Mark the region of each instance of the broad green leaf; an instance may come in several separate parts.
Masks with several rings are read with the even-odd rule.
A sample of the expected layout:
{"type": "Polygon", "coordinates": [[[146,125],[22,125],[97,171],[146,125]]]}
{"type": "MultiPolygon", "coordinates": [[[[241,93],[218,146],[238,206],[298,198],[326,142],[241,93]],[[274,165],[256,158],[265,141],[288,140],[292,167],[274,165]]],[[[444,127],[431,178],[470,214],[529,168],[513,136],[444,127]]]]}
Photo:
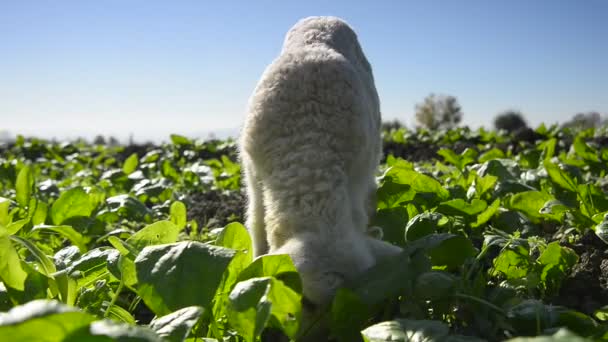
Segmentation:
{"type": "Polygon", "coordinates": [[[106,202],[110,208],[110,212],[118,213],[127,217],[134,220],[137,219],[144,219],[152,215],[152,211],[145,206],[142,202],[135,198],[129,196],[129,195],[124,194],[111,197],[106,199],[106,202]]]}
{"type": "Polygon", "coordinates": [[[575,151],[578,156],[587,161],[595,162],[599,162],[598,152],[587,144],[585,142],[580,136],[577,136],[573,142],[573,146],[575,151]]]}
{"type": "Polygon", "coordinates": [[[405,228],[405,241],[413,241],[436,232],[440,221],[444,217],[441,213],[437,213],[426,212],[421,214],[414,216],[407,224],[405,228]]]}
{"type": "Polygon", "coordinates": [[[269,321],[271,313],[272,305],[265,296],[269,290],[270,284],[272,278],[268,277],[262,278],[253,278],[237,283],[235,287],[229,296],[229,302],[227,310],[228,318],[231,325],[247,342],[253,342],[259,337],[269,321]]]}
{"type": "Polygon", "coordinates": [[[402,204],[413,200],[415,195],[415,191],[411,190],[411,186],[406,184],[399,184],[394,182],[390,180],[385,180],[380,186],[377,191],[378,209],[389,209],[395,207],[401,207],[402,204]]]}
{"type": "Polygon", "coordinates": [[[28,206],[32,192],[32,188],[34,185],[34,177],[33,172],[30,166],[24,165],[20,171],[17,177],[15,186],[16,190],[16,200],[18,204],[22,207],[28,206]]]}
{"type": "MultiPolygon", "coordinates": [[[[387,299],[399,295],[405,289],[411,287],[412,282],[416,271],[421,268],[425,271],[430,268],[430,264],[412,266],[412,254],[416,251],[425,247],[421,246],[406,246],[401,254],[384,259],[380,261],[363,273],[345,283],[344,287],[350,289],[357,294],[362,302],[371,307],[380,303],[387,299]]],[[[413,242],[425,241],[424,238],[413,242]]]]}
{"type": "Polygon", "coordinates": [[[391,243],[398,245],[403,245],[404,241],[404,229],[408,222],[408,210],[404,207],[394,207],[392,208],[387,208],[378,210],[372,219],[370,226],[376,226],[382,228],[383,235],[382,239],[391,243]]]}
{"type": "Polygon", "coordinates": [[[133,316],[126,310],[121,307],[116,305],[112,305],[109,309],[105,309],[107,310],[106,317],[107,317],[116,321],[117,321],[133,325],[137,324],[133,316]]]}
{"type": "Polygon", "coordinates": [[[493,260],[494,268],[492,272],[494,276],[501,274],[508,279],[519,279],[525,277],[529,272],[531,267],[530,260],[528,256],[528,250],[522,246],[519,246],[513,249],[505,249],[493,260]]]}
{"type": "Polygon", "coordinates": [[[18,220],[13,222],[9,224],[6,228],[9,234],[12,235],[17,234],[24,226],[30,222],[31,221],[27,218],[23,218],[25,219],[18,220]]]}
{"type": "Polygon", "coordinates": [[[104,278],[109,275],[108,266],[109,263],[114,262],[120,257],[120,253],[114,249],[106,247],[98,247],[87,252],[65,269],[65,272],[71,277],[76,280],[79,288],[93,284],[96,280],[104,278]]]}
{"type": "Polygon", "coordinates": [[[477,173],[479,177],[485,177],[489,175],[495,176],[500,182],[517,179],[518,171],[516,162],[508,159],[493,159],[481,164],[476,164],[474,168],[477,168],[477,173]]]}
{"type": "Polygon", "coordinates": [[[171,134],[170,136],[172,143],[179,146],[182,145],[192,145],[193,143],[191,140],[183,136],[176,134],[171,134]]]}
{"type": "Polygon", "coordinates": [[[567,247],[561,247],[558,241],[555,241],[548,244],[546,248],[537,260],[542,267],[541,276],[541,281],[548,290],[558,290],[561,284],[561,282],[568,274],[571,268],[575,265],[579,258],[573,250],[567,247]]]}
{"type": "Polygon", "coordinates": [[[422,274],[417,277],[414,286],[414,294],[417,298],[425,300],[434,300],[445,299],[452,295],[457,284],[457,279],[452,275],[443,271],[430,271],[422,274]]]}
{"type": "Polygon", "coordinates": [[[150,322],[150,328],[157,334],[166,341],[173,342],[180,342],[185,340],[196,323],[204,311],[201,307],[191,306],[176,311],[168,315],[156,318],[150,322]]]}
{"type": "Polygon", "coordinates": [[[483,153],[479,156],[478,161],[480,163],[484,163],[487,161],[494,159],[501,159],[505,157],[505,155],[503,151],[497,148],[491,148],[493,149],[487,151],[483,153]]]}
{"type": "Polygon", "coordinates": [[[132,173],[137,169],[138,163],[139,162],[137,153],[133,153],[124,161],[122,169],[124,173],[124,174],[128,175],[132,173]]]}
{"type": "Polygon", "coordinates": [[[436,195],[439,200],[444,200],[449,197],[449,193],[438,181],[431,177],[413,170],[409,170],[401,168],[392,167],[387,170],[383,176],[384,180],[390,180],[394,183],[410,186],[412,190],[418,193],[427,193],[436,195]]]}
{"type": "Polygon", "coordinates": [[[562,328],[550,336],[524,337],[513,338],[503,341],[506,342],[592,342],[592,340],[580,337],[571,332],[567,328],[562,328]]]}
{"type": "Polygon", "coordinates": [[[10,240],[7,230],[2,226],[0,226],[0,278],[6,286],[22,291],[24,290],[24,285],[27,274],[22,267],[20,258],[10,240]]]}
{"type": "Polygon", "coordinates": [[[439,155],[443,157],[445,161],[455,166],[459,169],[462,169],[462,165],[460,156],[453,151],[453,150],[445,148],[441,148],[437,153],[439,155]]]}
{"type": "Polygon", "coordinates": [[[282,281],[297,292],[301,292],[302,287],[299,275],[290,256],[285,254],[281,254],[275,255],[271,254],[258,257],[243,270],[239,273],[237,281],[243,281],[251,278],[264,277],[273,277],[282,281]]]}
{"type": "Polygon", "coordinates": [[[529,300],[525,300],[511,308],[507,311],[507,316],[513,327],[515,327],[520,334],[537,334],[538,332],[555,325],[559,318],[559,314],[554,307],[547,306],[538,300],[531,299],[529,300]]]}
{"type": "Polygon", "coordinates": [[[474,228],[478,227],[488,222],[498,211],[500,207],[500,199],[496,199],[485,210],[477,216],[477,218],[476,222],[475,222],[470,225],[474,228]]]}
{"type": "Polygon", "coordinates": [[[252,244],[251,239],[247,230],[242,224],[235,222],[227,225],[221,232],[216,239],[216,245],[232,249],[236,251],[236,254],[231,263],[229,269],[234,279],[252,262],[252,244]]]}
{"type": "Polygon", "coordinates": [[[80,187],[76,187],[62,193],[58,199],[54,202],[51,208],[51,216],[52,222],[56,225],[60,225],[67,219],[80,216],[85,217],[89,217],[94,209],[89,201],[88,194],[80,187]]]}
{"type": "Polygon", "coordinates": [[[463,236],[459,235],[456,235],[449,238],[430,250],[429,255],[434,266],[445,266],[449,269],[455,269],[463,265],[466,259],[476,255],[477,251],[470,240],[463,236]]]}
{"type": "Polygon", "coordinates": [[[295,339],[298,330],[301,313],[301,295],[286,286],[283,282],[271,277],[264,277],[260,278],[254,278],[238,283],[230,294],[227,313],[231,325],[244,336],[247,341],[253,341],[259,336],[266,325],[281,329],[288,337],[295,339]]]}
{"type": "Polygon", "coordinates": [[[564,189],[574,192],[578,191],[577,190],[577,185],[573,179],[563,170],[557,165],[552,163],[548,160],[545,159],[544,166],[551,180],[557,184],[564,189]]]}
{"type": "Polygon", "coordinates": [[[71,226],[63,225],[52,226],[50,225],[40,225],[33,227],[33,231],[48,231],[57,233],[70,240],[73,244],[79,248],[81,253],[87,252],[87,243],[89,242],[90,238],[81,234],[74,230],[71,226]]]}
{"type": "Polygon", "coordinates": [[[491,175],[487,175],[484,177],[477,177],[475,181],[475,186],[476,192],[478,196],[481,196],[491,189],[496,185],[498,178],[498,177],[491,175]]]}
{"type": "Polygon", "coordinates": [[[399,319],[398,320],[382,322],[371,326],[361,332],[365,342],[377,342],[400,341],[404,342],[415,341],[443,341],[449,335],[449,327],[444,323],[439,321],[399,319]]]}
{"type": "Polygon", "coordinates": [[[127,341],[132,342],[162,342],[162,339],[147,327],[126,324],[108,320],[96,321],[69,334],[63,341],[68,342],[92,341],[99,342],[127,341]]]}
{"type": "Polygon", "coordinates": [[[186,227],[187,219],[187,211],[186,207],[184,203],[180,201],[176,201],[171,204],[170,211],[170,219],[180,231],[186,227]]]}
{"type": "MultiPolygon", "coordinates": [[[[339,336],[341,341],[356,341],[360,340],[360,331],[372,315],[372,310],[352,289],[341,287],[337,291],[331,305],[331,322],[330,327],[331,331],[334,336],[339,336]]],[[[313,327],[303,326],[304,331],[311,329],[314,333],[315,323],[314,319],[312,323],[304,322],[302,323],[311,325],[313,327]]]]}
{"type": "Polygon", "coordinates": [[[487,203],[483,200],[478,199],[474,199],[469,203],[463,199],[458,198],[443,202],[442,202],[436,210],[447,215],[464,215],[473,216],[484,211],[487,207],[487,203]]]}
{"type": "Polygon", "coordinates": [[[48,209],[48,205],[45,203],[41,201],[37,201],[36,206],[35,212],[33,214],[31,221],[34,226],[40,225],[44,224],[47,217],[48,209]]]}
{"type": "Polygon", "coordinates": [[[7,198],[0,197],[0,226],[5,226],[5,227],[10,223],[9,208],[10,204],[10,200],[6,199],[7,198]]]}
{"type": "Polygon", "coordinates": [[[8,312],[0,314],[0,334],[4,341],[39,341],[46,342],[63,341],[71,333],[81,328],[89,325],[95,318],[91,315],[87,313],[79,311],[75,308],[61,304],[55,301],[39,300],[35,300],[14,308],[8,312]]]}
{"type": "Polygon", "coordinates": [[[200,306],[208,309],[222,278],[224,272],[236,253],[229,249],[207,245],[197,242],[182,242],[172,244],[145,247],[139,254],[135,260],[138,282],[137,291],[147,305],[158,315],[165,315],[175,310],[190,306],[200,306]]]}
{"type": "Polygon", "coordinates": [[[170,221],[158,221],[143,228],[126,240],[126,242],[137,250],[141,251],[144,247],[169,243],[176,242],[179,234],[179,228],[170,221]]]}
{"type": "Polygon", "coordinates": [[[603,221],[602,221],[594,227],[595,234],[603,241],[607,244],[608,244],[608,214],[605,214],[604,217],[603,221]]]}
{"type": "Polygon", "coordinates": [[[48,277],[52,277],[52,274],[56,272],[56,268],[55,265],[46,254],[45,254],[33,243],[27,239],[15,235],[11,235],[10,239],[20,244],[29,250],[32,255],[37,261],[40,266],[41,267],[37,270],[48,277]]]}
{"type": "Polygon", "coordinates": [[[518,193],[512,196],[509,202],[510,208],[519,211],[523,213],[534,222],[538,222],[543,216],[539,211],[544,207],[545,203],[554,199],[552,196],[544,192],[538,191],[527,191],[525,192],[518,193]]]}

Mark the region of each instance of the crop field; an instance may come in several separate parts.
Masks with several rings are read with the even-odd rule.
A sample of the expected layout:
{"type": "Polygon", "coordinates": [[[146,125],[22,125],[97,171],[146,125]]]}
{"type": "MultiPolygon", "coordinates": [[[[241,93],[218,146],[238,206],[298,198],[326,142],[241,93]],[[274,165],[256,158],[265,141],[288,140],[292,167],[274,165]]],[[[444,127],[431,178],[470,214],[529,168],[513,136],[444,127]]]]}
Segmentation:
{"type": "MultiPolygon", "coordinates": [[[[277,341],[286,337],[297,340],[302,307],[300,277],[288,256],[276,255],[252,259],[250,237],[242,224],[244,200],[235,141],[203,141],[172,134],[169,144],[114,146],[78,142],[62,143],[18,137],[15,142],[0,146],[0,341],[277,341]]],[[[461,128],[439,132],[395,128],[383,133],[385,158],[378,170],[377,211],[370,225],[382,227],[385,240],[403,247],[403,254],[379,264],[341,288],[324,315],[335,341],[608,341],[608,132],[604,129],[573,130],[541,126],[514,136],[492,131],[461,128]]]]}

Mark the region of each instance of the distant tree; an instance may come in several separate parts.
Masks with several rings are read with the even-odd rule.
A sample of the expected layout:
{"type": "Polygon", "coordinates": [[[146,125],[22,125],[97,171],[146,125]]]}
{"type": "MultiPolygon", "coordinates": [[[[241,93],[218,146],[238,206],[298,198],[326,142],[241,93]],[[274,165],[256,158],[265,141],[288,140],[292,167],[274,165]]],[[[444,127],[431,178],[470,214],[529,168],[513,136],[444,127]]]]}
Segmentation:
{"type": "Polygon", "coordinates": [[[94,138],[93,143],[96,145],[106,145],[106,141],[103,135],[98,135],[94,138]]]}
{"type": "Polygon", "coordinates": [[[405,127],[404,124],[397,119],[395,119],[391,121],[383,121],[381,127],[382,127],[382,131],[387,131],[396,130],[405,127]]]}
{"type": "Polygon", "coordinates": [[[603,125],[608,124],[608,119],[602,117],[599,112],[591,111],[586,113],[580,113],[576,114],[573,118],[562,125],[564,127],[580,129],[585,129],[602,126],[603,125]]]}
{"type": "Polygon", "coordinates": [[[507,131],[511,133],[528,127],[526,122],[521,112],[513,110],[508,110],[496,116],[494,120],[494,125],[497,130],[502,129],[507,131]]]}
{"type": "Polygon", "coordinates": [[[423,103],[416,105],[416,120],[419,126],[424,127],[430,130],[446,129],[452,128],[458,125],[462,119],[462,115],[461,108],[456,98],[452,96],[430,94],[430,95],[425,98],[423,103]]]}

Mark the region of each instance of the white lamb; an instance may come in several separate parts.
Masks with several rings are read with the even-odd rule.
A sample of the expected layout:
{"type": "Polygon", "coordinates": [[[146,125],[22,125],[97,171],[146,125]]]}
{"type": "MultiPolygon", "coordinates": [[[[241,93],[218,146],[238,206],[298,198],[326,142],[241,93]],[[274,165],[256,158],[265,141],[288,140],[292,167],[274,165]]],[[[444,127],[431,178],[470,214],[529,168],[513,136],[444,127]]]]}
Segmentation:
{"type": "Polygon", "coordinates": [[[302,277],[304,298],[319,307],[327,305],[340,285],[372,266],[381,258],[399,253],[400,248],[369,236],[366,232],[370,217],[375,210],[375,173],[381,156],[380,117],[379,102],[370,65],[364,55],[353,30],[343,21],[334,17],[310,17],[300,21],[287,33],[281,54],[265,71],[250,100],[248,113],[240,139],[240,156],[242,160],[248,199],[246,224],[252,236],[255,256],[266,254],[289,254],[302,277]]]}

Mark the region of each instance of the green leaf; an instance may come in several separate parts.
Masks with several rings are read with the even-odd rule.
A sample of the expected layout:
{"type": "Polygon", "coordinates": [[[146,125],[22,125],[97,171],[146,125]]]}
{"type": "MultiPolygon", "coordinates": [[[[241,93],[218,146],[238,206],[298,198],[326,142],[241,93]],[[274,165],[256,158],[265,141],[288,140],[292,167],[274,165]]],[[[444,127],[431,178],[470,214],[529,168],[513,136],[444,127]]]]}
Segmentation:
{"type": "Polygon", "coordinates": [[[176,134],[172,134],[171,133],[170,138],[173,143],[174,144],[179,146],[184,145],[193,145],[193,142],[189,139],[183,136],[176,134]]]}
{"type": "MultiPolygon", "coordinates": [[[[330,327],[331,331],[334,336],[339,336],[339,340],[344,341],[360,341],[360,331],[372,315],[370,306],[363,302],[359,296],[352,290],[348,288],[342,287],[337,290],[331,305],[331,322],[330,327]]],[[[314,333],[314,319],[311,327],[303,326],[303,330],[311,329],[314,333]]],[[[306,324],[309,322],[302,322],[306,324]]]]}
{"type": "Polygon", "coordinates": [[[122,169],[124,173],[124,174],[128,175],[132,173],[137,169],[138,163],[138,157],[137,153],[133,153],[124,161],[122,169]]]}
{"type": "Polygon", "coordinates": [[[82,187],[76,187],[62,193],[58,199],[53,204],[51,210],[51,216],[52,222],[56,225],[60,225],[69,218],[81,216],[82,217],[89,217],[94,209],[89,200],[89,196],[82,187]]]}
{"type": "Polygon", "coordinates": [[[522,246],[518,246],[513,249],[505,249],[493,260],[494,268],[491,274],[495,276],[501,274],[508,279],[519,279],[524,277],[527,275],[531,268],[530,260],[528,256],[528,250],[522,246]]]}
{"type": "Polygon", "coordinates": [[[483,200],[477,199],[473,199],[471,203],[467,203],[464,199],[458,198],[441,203],[437,209],[437,211],[447,215],[454,215],[452,216],[464,215],[473,216],[484,211],[487,207],[487,203],[483,200]]]}
{"type": "Polygon", "coordinates": [[[558,241],[555,241],[548,244],[546,248],[537,260],[542,267],[541,276],[541,281],[545,286],[545,288],[555,291],[559,289],[561,282],[569,273],[570,269],[575,265],[579,258],[573,250],[567,247],[560,246],[558,241]]]}
{"type": "Polygon", "coordinates": [[[564,189],[574,192],[577,192],[577,185],[573,179],[563,170],[557,165],[552,163],[548,160],[545,160],[544,165],[547,172],[552,181],[564,189]]]}
{"type": "Polygon", "coordinates": [[[405,228],[405,241],[413,241],[436,232],[440,221],[444,216],[439,213],[426,212],[415,216],[408,222],[405,228]]]}
{"type": "Polygon", "coordinates": [[[115,322],[108,320],[96,321],[72,333],[62,341],[67,342],[93,341],[98,342],[126,341],[133,342],[162,342],[162,339],[148,328],[142,326],[138,326],[115,322]]]}
{"type": "Polygon", "coordinates": [[[459,169],[462,169],[461,160],[460,161],[460,156],[453,151],[453,150],[445,148],[441,148],[437,153],[439,155],[443,157],[445,161],[455,166],[459,169]]]}
{"type": "Polygon", "coordinates": [[[527,191],[525,192],[518,193],[512,196],[509,202],[510,208],[519,211],[523,213],[534,222],[539,222],[543,215],[539,211],[544,207],[545,203],[554,199],[551,195],[544,192],[536,191],[527,191]]]}
{"type": "Polygon", "coordinates": [[[90,240],[90,238],[81,234],[74,230],[71,226],[63,225],[58,226],[42,225],[37,226],[33,227],[33,231],[49,231],[57,233],[70,240],[73,244],[79,248],[81,253],[87,252],[87,244],[90,240]]]}
{"type": "Polygon", "coordinates": [[[376,342],[401,341],[405,342],[412,341],[442,341],[448,336],[449,328],[445,323],[439,321],[423,320],[416,320],[400,319],[398,320],[382,322],[371,326],[361,332],[365,342],[376,342]]]}
{"type": "Polygon", "coordinates": [[[32,189],[34,185],[34,178],[33,173],[30,166],[24,165],[20,171],[17,177],[15,186],[16,190],[16,201],[22,208],[28,205],[32,193],[32,189]]]}
{"type": "Polygon", "coordinates": [[[475,222],[470,225],[474,228],[478,227],[488,222],[498,211],[500,207],[500,199],[497,199],[493,201],[491,205],[486,208],[486,210],[481,213],[477,216],[477,218],[476,222],[475,222]]]}
{"type": "Polygon", "coordinates": [[[43,225],[45,222],[47,216],[48,210],[48,205],[45,203],[41,201],[37,201],[35,211],[32,217],[31,221],[34,226],[39,225],[43,225]]]}
{"type": "Polygon", "coordinates": [[[575,139],[573,143],[574,150],[578,156],[587,161],[594,162],[599,162],[598,152],[587,144],[579,134],[575,139]]]}
{"type": "Polygon", "coordinates": [[[254,341],[261,333],[266,324],[282,330],[288,337],[295,339],[298,330],[301,313],[301,295],[291,289],[282,282],[272,277],[264,277],[262,278],[254,278],[238,283],[230,294],[227,313],[231,325],[248,341],[254,341]]]}
{"type": "Polygon", "coordinates": [[[157,334],[166,341],[173,342],[180,342],[185,340],[203,312],[203,308],[195,306],[191,306],[176,311],[168,315],[153,319],[150,323],[150,328],[157,334]]]}
{"type": "Polygon", "coordinates": [[[116,321],[123,322],[128,324],[135,325],[136,323],[135,319],[134,318],[128,311],[117,305],[113,305],[108,309],[107,310],[107,317],[116,321]]]}
{"type": "Polygon", "coordinates": [[[235,250],[236,254],[231,263],[229,269],[230,273],[234,276],[234,281],[240,272],[252,263],[252,244],[250,236],[246,228],[240,223],[235,222],[227,225],[221,232],[216,239],[216,243],[217,245],[235,250]]]}
{"type": "Polygon", "coordinates": [[[478,161],[480,163],[484,163],[487,161],[494,159],[500,159],[505,157],[504,152],[501,150],[497,148],[491,148],[493,149],[487,151],[483,153],[479,156],[478,161]]]}
{"type": "Polygon", "coordinates": [[[296,269],[290,256],[285,254],[273,254],[271,255],[264,255],[257,258],[243,270],[239,273],[237,281],[243,281],[251,278],[264,277],[273,277],[282,281],[297,292],[301,292],[302,290],[301,281],[297,269],[296,269]]]}
{"type": "Polygon", "coordinates": [[[126,240],[129,245],[140,251],[145,247],[155,245],[170,243],[177,241],[180,229],[170,221],[159,221],[145,227],[134,234],[126,240]]]}
{"type": "Polygon", "coordinates": [[[41,267],[37,270],[48,277],[52,277],[52,274],[56,272],[56,267],[52,260],[38,248],[35,244],[28,240],[15,235],[12,236],[10,236],[10,239],[22,245],[28,249],[32,255],[37,261],[40,266],[41,267]]]}
{"type": "Polygon", "coordinates": [[[384,240],[397,245],[403,245],[404,241],[404,229],[408,222],[408,210],[403,207],[394,207],[392,208],[387,208],[378,210],[372,219],[370,226],[374,226],[381,227],[383,232],[383,240],[384,240]]]}
{"type": "Polygon", "coordinates": [[[170,219],[180,231],[186,227],[187,219],[187,211],[186,207],[184,203],[180,201],[176,201],[171,204],[170,211],[170,219]]]}
{"type": "Polygon", "coordinates": [[[456,278],[452,275],[443,271],[429,271],[418,276],[415,281],[414,292],[415,297],[424,300],[436,300],[449,298],[456,288],[456,278]]]}
{"type": "Polygon", "coordinates": [[[0,226],[5,226],[5,227],[10,223],[9,208],[10,204],[10,200],[2,197],[0,197],[0,226]]]}
{"type": "Polygon", "coordinates": [[[175,310],[189,306],[200,306],[208,309],[222,278],[224,272],[235,254],[233,250],[203,244],[198,242],[182,242],[172,244],[145,247],[139,254],[135,260],[138,282],[137,291],[147,305],[158,315],[165,315],[175,310]]]}
{"type": "Polygon", "coordinates": [[[608,244],[608,213],[604,215],[604,219],[598,224],[594,227],[595,234],[605,243],[608,244]]]}
{"type": "Polygon", "coordinates": [[[586,339],[576,335],[565,328],[560,328],[557,332],[550,336],[524,337],[519,337],[506,340],[503,342],[590,342],[593,340],[586,339]]]}
{"type": "Polygon", "coordinates": [[[20,291],[24,291],[24,285],[27,274],[21,266],[21,260],[10,240],[7,230],[2,226],[0,226],[0,278],[5,285],[20,291]]]}
{"type": "Polygon", "coordinates": [[[414,192],[419,193],[426,193],[435,195],[439,201],[449,198],[449,193],[438,181],[431,177],[413,170],[395,167],[392,167],[387,170],[383,176],[383,180],[389,180],[396,184],[409,185],[414,192]]]}
{"type": "Polygon", "coordinates": [[[87,252],[65,269],[65,271],[69,276],[77,281],[78,288],[89,285],[95,282],[96,280],[101,279],[109,275],[108,264],[114,262],[120,257],[120,253],[114,249],[106,247],[98,247],[87,252]]]}
{"type": "Polygon", "coordinates": [[[39,341],[46,342],[63,341],[70,333],[88,325],[95,319],[92,315],[77,310],[76,308],[67,306],[55,301],[39,300],[35,300],[14,308],[8,312],[0,314],[0,334],[4,341],[39,341]]]}
{"type": "Polygon", "coordinates": [[[455,269],[463,265],[466,259],[476,255],[477,251],[469,239],[459,234],[445,240],[435,247],[430,250],[429,255],[434,266],[445,266],[449,269],[455,269]]]}
{"type": "Polygon", "coordinates": [[[509,309],[507,316],[513,327],[515,327],[520,334],[533,334],[535,335],[547,328],[554,326],[558,319],[559,313],[552,307],[544,305],[541,301],[532,299],[528,300],[525,300],[509,309]]]}

